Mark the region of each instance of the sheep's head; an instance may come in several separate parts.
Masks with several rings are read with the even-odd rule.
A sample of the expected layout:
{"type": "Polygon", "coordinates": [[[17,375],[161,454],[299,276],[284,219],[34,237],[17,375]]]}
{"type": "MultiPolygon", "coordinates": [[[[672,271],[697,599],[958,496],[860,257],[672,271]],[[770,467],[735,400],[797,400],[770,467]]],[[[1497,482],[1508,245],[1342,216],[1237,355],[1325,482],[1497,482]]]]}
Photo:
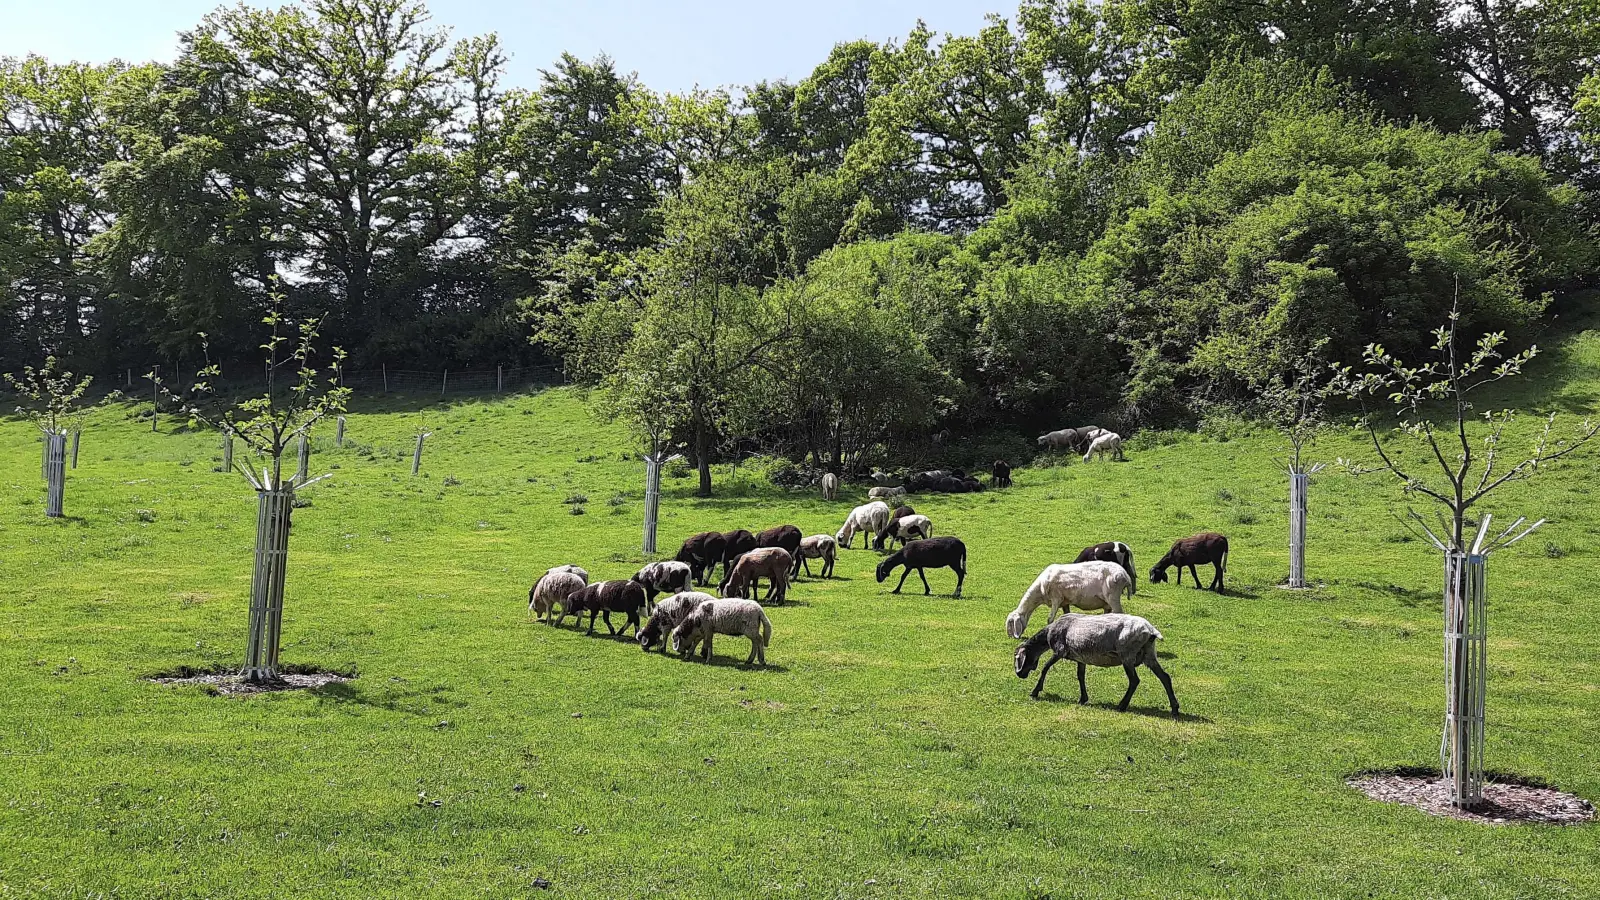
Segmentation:
{"type": "Polygon", "coordinates": [[[1018,639],[1022,637],[1027,623],[1028,615],[1020,611],[1014,611],[1007,617],[1006,624],[1006,629],[1008,636],[1014,639],[1018,639]]]}
{"type": "Polygon", "coordinates": [[[876,568],[876,579],[878,583],[883,583],[892,571],[896,562],[896,557],[890,557],[880,562],[876,568]]]}
{"type": "Polygon", "coordinates": [[[1150,570],[1149,577],[1150,583],[1164,583],[1168,581],[1168,577],[1164,568],[1154,567],[1150,570]]]}
{"type": "Polygon", "coordinates": [[[1038,660],[1039,653],[1030,653],[1028,644],[1023,644],[1016,649],[1015,656],[1015,671],[1018,678],[1026,678],[1036,667],[1038,660]]]}
{"type": "Polygon", "coordinates": [[[649,651],[661,636],[661,630],[654,617],[652,618],[638,634],[638,642],[643,650],[649,651]]]}
{"type": "Polygon", "coordinates": [[[1048,444],[1049,436],[1047,435],[1043,435],[1037,438],[1037,445],[1040,447],[1044,447],[1048,444]]]}

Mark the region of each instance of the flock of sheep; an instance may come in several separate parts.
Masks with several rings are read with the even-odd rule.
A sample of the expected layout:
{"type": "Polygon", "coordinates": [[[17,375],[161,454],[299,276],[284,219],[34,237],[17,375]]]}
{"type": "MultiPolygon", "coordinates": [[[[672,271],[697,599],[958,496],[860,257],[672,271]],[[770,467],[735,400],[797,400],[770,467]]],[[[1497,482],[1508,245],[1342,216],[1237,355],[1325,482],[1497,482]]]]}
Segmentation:
{"type": "MultiPolygon", "coordinates": [[[[836,534],[804,536],[798,526],[782,525],[762,531],[703,532],[687,538],[673,559],[647,564],[628,579],[590,583],[587,571],[572,564],[549,569],[529,591],[529,609],[541,619],[559,627],[572,614],[580,626],[587,611],[590,635],[599,618],[614,637],[632,625],[636,640],[646,652],[655,647],[710,661],[714,635],[743,636],[752,645],[745,663],[765,664],[773,626],[759,598],[761,581],[767,581],[766,603],[784,604],[789,586],[813,560],[821,561],[820,577],[831,578],[840,547],[850,549],[857,535],[878,550],[893,550],[875,569],[879,584],[903,567],[895,594],[914,570],[923,582],[926,596],[932,593],[924,570],[949,568],[958,576],[953,596],[959,599],[967,570],[967,547],[957,536],[934,536],[932,520],[902,502],[907,489],[881,484],[869,490],[869,502],[854,508],[836,534]],[[719,565],[723,569],[716,596],[694,588],[708,586],[719,565]],[[619,632],[610,617],[613,612],[627,617],[619,632]]],[[[1028,588],[1006,622],[1007,636],[1020,640],[1035,609],[1048,607],[1047,625],[1015,649],[1015,672],[1025,679],[1050,650],[1031,695],[1039,697],[1050,669],[1063,658],[1077,663],[1081,703],[1087,703],[1086,666],[1124,667],[1129,686],[1117,708],[1124,712],[1139,683],[1138,666],[1154,672],[1166,690],[1174,718],[1180,709],[1168,675],[1158,661],[1154,643],[1163,636],[1147,619],[1123,613],[1122,601],[1137,593],[1137,577],[1131,548],[1118,540],[1087,546],[1072,563],[1047,566],[1028,588]]],[[[1200,586],[1195,566],[1211,564],[1216,570],[1209,588],[1221,593],[1228,552],[1228,540],[1220,534],[1204,533],[1177,541],[1150,571],[1150,582],[1165,583],[1167,570],[1188,568],[1196,589],[1200,586]]],[[[1085,452],[1085,461],[1100,453],[1121,457],[1121,437],[1102,428],[1060,430],[1038,438],[1041,446],[1085,452]]],[[[968,479],[946,471],[913,474],[907,485],[937,492],[948,488],[942,478],[963,483],[968,479]]],[[[1010,466],[995,462],[993,486],[1010,486],[1010,466]]],[[[825,499],[835,499],[839,485],[837,476],[826,475],[820,484],[825,499]]]]}

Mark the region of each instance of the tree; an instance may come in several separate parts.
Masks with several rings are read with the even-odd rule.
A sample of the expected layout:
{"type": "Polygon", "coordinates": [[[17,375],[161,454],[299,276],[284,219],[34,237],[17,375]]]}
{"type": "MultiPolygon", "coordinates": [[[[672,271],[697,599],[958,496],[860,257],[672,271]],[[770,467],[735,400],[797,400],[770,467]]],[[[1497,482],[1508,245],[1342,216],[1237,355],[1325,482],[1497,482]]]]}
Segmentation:
{"type": "Polygon", "coordinates": [[[44,475],[48,486],[47,515],[56,518],[63,516],[64,487],[66,460],[66,440],[69,433],[74,434],[74,458],[76,454],[76,435],[81,431],[88,409],[81,402],[93,380],[92,376],[77,377],[72,372],[61,369],[56,357],[47,357],[42,367],[37,370],[30,366],[24,368],[21,377],[5,372],[4,381],[27,403],[17,408],[17,413],[29,417],[42,432],[44,444],[44,475]]]}
{"type": "Polygon", "coordinates": [[[1536,346],[1506,357],[1501,350],[1507,341],[1503,332],[1484,333],[1470,354],[1458,355],[1459,304],[1444,326],[1434,331],[1433,361],[1411,367],[1376,343],[1364,350],[1365,371],[1357,373],[1348,365],[1335,367],[1335,385],[1364,404],[1362,422],[1379,462],[1371,467],[1344,462],[1354,472],[1387,471],[1403,484],[1406,498],[1420,497],[1438,505],[1438,528],[1409,506],[1404,522],[1418,530],[1446,556],[1445,611],[1447,690],[1447,715],[1440,761],[1456,806],[1471,807],[1481,800],[1486,611],[1483,569],[1487,554],[1516,542],[1544,523],[1543,518],[1521,530],[1524,517],[1498,532],[1490,528],[1492,516],[1486,512],[1474,524],[1468,516],[1505,484],[1525,479],[1580,449],[1600,432],[1600,422],[1584,421],[1568,438],[1554,435],[1556,413],[1546,417],[1529,454],[1507,466],[1504,443],[1517,416],[1509,409],[1476,413],[1472,396],[1489,385],[1519,375],[1538,352],[1536,346]],[[1381,434],[1366,403],[1372,398],[1387,398],[1401,415],[1397,430],[1381,434]],[[1420,458],[1407,457],[1400,448],[1407,443],[1420,451],[1420,458]]]}
{"type": "Polygon", "coordinates": [[[283,295],[274,291],[265,322],[269,335],[265,343],[267,384],[262,394],[232,404],[217,395],[214,379],[220,374],[213,364],[202,369],[187,395],[181,396],[161,385],[167,395],[179,400],[192,422],[207,425],[239,439],[267,460],[261,472],[253,471],[251,454],[242,462],[235,458],[235,468],[258,495],[257,536],[246,657],[241,674],[249,682],[272,682],[279,679],[278,663],[290,524],[296,491],[327,476],[311,478],[302,472],[284,473],[283,461],[291,446],[299,444],[323,418],[343,413],[350,391],[340,385],[339,368],[346,355],[336,347],[327,366],[319,368],[316,347],[321,319],[291,320],[283,311],[283,295]]]}

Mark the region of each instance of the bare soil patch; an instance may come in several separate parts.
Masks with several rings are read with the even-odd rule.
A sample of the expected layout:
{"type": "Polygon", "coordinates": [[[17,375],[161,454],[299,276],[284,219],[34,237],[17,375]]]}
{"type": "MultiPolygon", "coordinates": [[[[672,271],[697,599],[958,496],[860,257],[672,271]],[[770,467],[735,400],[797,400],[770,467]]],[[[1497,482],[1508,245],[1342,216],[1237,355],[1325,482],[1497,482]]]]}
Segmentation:
{"type": "Polygon", "coordinates": [[[1360,773],[1347,779],[1348,784],[1375,800],[1409,805],[1433,815],[1492,825],[1517,824],[1571,825],[1592,821],[1597,817],[1594,806],[1585,799],[1537,782],[1506,775],[1491,775],[1483,790],[1483,803],[1470,810],[1456,809],[1450,802],[1450,786],[1437,771],[1409,771],[1360,773]]]}
{"type": "Polygon", "coordinates": [[[149,676],[146,680],[156,684],[199,685],[206,687],[211,693],[228,696],[242,696],[283,691],[310,690],[353,680],[356,675],[316,669],[312,667],[291,667],[283,672],[278,681],[269,683],[252,683],[244,681],[236,669],[216,670],[199,670],[183,667],[176,671],[149,676]]]}

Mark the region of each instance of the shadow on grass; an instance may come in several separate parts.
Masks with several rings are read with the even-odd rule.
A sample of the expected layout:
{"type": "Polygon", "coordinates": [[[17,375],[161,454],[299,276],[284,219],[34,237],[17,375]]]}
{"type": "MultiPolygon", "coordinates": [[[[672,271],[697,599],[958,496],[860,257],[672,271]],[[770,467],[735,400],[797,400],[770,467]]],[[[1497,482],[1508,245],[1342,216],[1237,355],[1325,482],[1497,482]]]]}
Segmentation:
{"type": "MultiPolygon", "coordinates": [[[[732,668],[753,671],[768,671],[780,674],[789,672],[788,667],[770,663],[764,664],[756,663],[746,664],[742,656],[725,656],[718,654],[714,654],[709,662],[702,661],[698,653],[685,657],[675,657],[679,663],[705,665],[718,668],[732,668]]],[[[674,658],[672,654],[668,653],[669,658],[674,658]]]]}
{"type": "Polygon", "coordinates": [[[443,700],[432,694],[424,699],[425,692],[420,690],[408,691],[391,696],[373,696],[352,682],[330,684],[307,691],[310,695],[337,703],[357,705],[415,716],[427,716],[435,714],[440,707],[464,708],[468,705],[465,701],[443,700]]]}
{"type": "Polygon", "coordinates": [[[1128,710],[1118,711],[1116,703],[1107,701],[1092,701],[1087,704],[1079,704],[1076,697],[1063,697],[1047,689],[1037,698],[1036,702],[1064,703],[1089,707],[1123,715],[1133,715],[1161,719],[1209,724],[1214,722],[1210,718],[1180,711],[1180,715],[1174,719],[1169,708],[1162,706],[1152,706],[1130,705],[1128,710]]]}
{"type": "Polygon", "coordinates": [[[1426,607],[1437,608],[1442,607],[1442,597],[1437,596],[1433,591],[1406,587],[1390,583],[1385,584],[1369,581],[1358,581],[1353,583],[1354,587],[1391,597],[1401,605],[1410,608],[1426,607]]]}

